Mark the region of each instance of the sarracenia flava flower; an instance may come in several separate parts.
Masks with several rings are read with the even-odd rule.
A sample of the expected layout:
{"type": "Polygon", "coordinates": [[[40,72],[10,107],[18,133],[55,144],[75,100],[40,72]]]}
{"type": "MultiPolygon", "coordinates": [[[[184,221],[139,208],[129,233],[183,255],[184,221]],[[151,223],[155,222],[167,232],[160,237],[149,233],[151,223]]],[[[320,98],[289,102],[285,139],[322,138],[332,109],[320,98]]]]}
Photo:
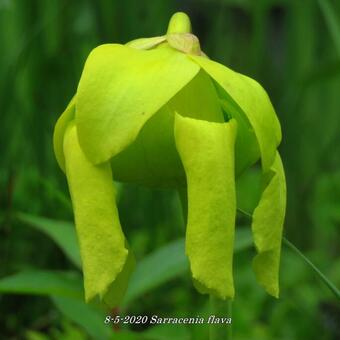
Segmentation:
{"type": "Polygon", "coordinates": [[[186,235],[186,250],[195,286],[200,292],[212,294],[223,299],[234,297],[232,266],[236,208],[235,177],[260,159],[265,185],[259,203],[253,214],[252,230],[257,254],[252,264],[258,281],[272,296],[279,296],[278,275],[286,193],[284,171],[277,149],[281,139],[280,125],[267,94],[257,82],[209,59],[201,50],[198,39],[191,33],[190,20],[184,13],[177,13],[171,18],[167,34],[161,37],[137,39],[124,45],[106,44],[95,48],[88,57],[75,95],[56,124],[54,135],[54,148],[59,165],[66,173],[73,205],[83,267],[86,301],[98,295],[110,306],[120,303],[134,266],[134,258],[122,231],[116,206],[114,181],[133,182],[153,187],[173,187],[186,190],[188,199],[188,211],[186,235]]]}

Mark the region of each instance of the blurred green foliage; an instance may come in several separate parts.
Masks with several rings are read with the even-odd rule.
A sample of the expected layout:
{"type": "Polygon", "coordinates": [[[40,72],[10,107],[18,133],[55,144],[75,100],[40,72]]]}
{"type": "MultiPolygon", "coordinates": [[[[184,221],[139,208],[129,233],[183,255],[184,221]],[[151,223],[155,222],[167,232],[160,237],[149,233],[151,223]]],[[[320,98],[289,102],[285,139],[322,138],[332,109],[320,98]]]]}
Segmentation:
{"type": "MultiPolygon", "coordinates": [[[[258,80],[267,89],[282,123],[283,141],[280,149],[286,170],[288,191],[288,205],[285,233],[338,287],[340,283],[339,239],[340,207],[340,2],[335,0],[158,0],[96,0],[49,0],[0,0],[0,204],[1,230],[0,247],[1,269],[0,291],[8,293],[0,295],[0,339],[84,339],[88,338],[143,339],[207,339],[207,325],[196,325],[188,327],[131,325],[114,332],[102,322],[108,312],[83,304],[78,249],[74,246],[75,236],[70,222],[73,218],[66,181],[56,163],[52,149],[52,132],[56,120],[72,96],[88,53],[97,45],[109,42],[123,43],[138,37],[164,34],[169,17],[178,9],[187,12],[192,19],[194,33],[200,38],[202,48],[210,57],[258,80]]],[[[149,190],[129,185],[119,186],[119,210],[122,224],[139,263],[127,300],[121,310],[123,314],[171,316],[204,316],[209,314],[207,297],[198,295],[192,286],[183,254],[183,244],[184,226],[178,199],[174,192],[149,190]]],[[[340,337],[340,310],[338,302],[304,262],[288,249],[283,248],[281,270],[281,296],[278,301],[266,295],[256,283],[249,264],[254,252],[247,242],[248,221],[241,215],[238,220],[238,235],[242,250],[236,253],[234,268],[237,295],[233,304],[233,339],[335,339],[340,337]]],[[[238,180],[238,205],[249,211],[253,209],[260,192],[255,168],[238,180]]]]}

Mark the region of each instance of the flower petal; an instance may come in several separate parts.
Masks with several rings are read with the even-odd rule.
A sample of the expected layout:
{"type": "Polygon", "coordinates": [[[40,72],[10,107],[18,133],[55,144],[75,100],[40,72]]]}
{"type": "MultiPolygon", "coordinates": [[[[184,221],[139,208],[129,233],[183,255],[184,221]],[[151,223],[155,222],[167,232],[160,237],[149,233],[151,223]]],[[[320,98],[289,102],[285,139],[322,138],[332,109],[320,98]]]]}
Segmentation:
{"type": "Polygon", "coordinates": [[[106,161],[117,154],[133,142],[146,121],[196,75],[199,70],[199,66],[190,60],[183,54],[168,47],[164,47],[148,51],[137,50],[126,46],[115,44],[100,45],[91,52],[86,62],[77,92],[77,99],[76,122],[80,144],[87,157],[96,164],[106,161]]]}
{"type": "Polygon", "coordinates": [[[274,160],[277,146],[281,140],[281,132],[280,125],[268,96],[264,89],[254,80],[243,75],[233,71],[225,66],[204,57],[190,55],[189,57],[200,65],[226,92],[229,96],[229,100],[249,121],[255,133],[261,153],[263,170],[267,172],[274,160]]]}
{"type": "Polygon", "coordinates": [[[214,85],[211,79],[206,72],[200,70],[196,76],[180,91],[168,102],[168,106],[175,112],[182,116],[191,117],[197,119],[218,122],[224,122],[223,112],[221,108],[219,99],[214,85]]]}
{"type": "Polygon", "coordinates": [[[221,107],[227,115],[236,119],[237,123],[237,137],[235,147],[235,169],[236,177],[240,174],[246,169],[255,163],[259,160],[261,156],[256,136],[248,120],[242,112],[233,102],[229,100],[228,95],[218,84],[214,84],[216,85],[218,94],[220,98],[220,103],[221,107]]]}
{"type": "Polygon", "coordinates": [[[126,42],[126,46],[141,50],[147,50],[153,48],[158,45],[165,41],[166,41],[166,36],[156,36],[158,37],[145,38],[141,38],[133,40],[127,43],[126,42]]]}
{"type": "MultiPolygon", "coordinates": [[[[131,272],[130,267],[124,268],[128,255],[128,251],[125,246],[125,239],[121,227],[115,200],[115,189],[113,185],[111,169],[108,163],[101,164],[97,166],[88,161],[79,145],[76,126],[71,122],[65,133],[64,142],[64,149],[66,172],[74,210],[76,226],[82,260],[84,276],[85,297],[88,302],[98,294],[102,297],[109,292],[111,285],[120,275],[124,276],[131,272]]],[[[119,294],[121,298],[126,288],[126,284],[120,285],[119,289],[120,294],[115,293],[115,299],[111,298],[108,300],[117,303],[119,294]]],[[[126,282],[123,277],[120,281],[126,282]]],[[[112,288],[117,290],[117,286],[112,288]]]]}
{"type": "Polygon", "coordinates": [[[176,145],[186,172],[188,192],[188,219],[186,235],[186,252],[189,258],[192,274],[196,284],[196,288],[203,293],[213,294],[223,299],[234,297],[232,266],[236,205],[234,171],[234,145],[236,134],[236,123],[234,119],[226,123],[209,122],[182,116],[175,114],[175,133],[176,145]]]}
{"type": "Polygon", "coordinates": [[[277,151],[274,163],[270,169],[266,174],[266,186],[262,194],[260,201],[253,214],[252,230],[255,244],[258,254],[254,257],[253,266],[258,282],[263,285],[267,292],[277,298],[279,294],[279,269],[281,246],[282,234],[286,205],[286,186],[283,165],[277,151]]]}

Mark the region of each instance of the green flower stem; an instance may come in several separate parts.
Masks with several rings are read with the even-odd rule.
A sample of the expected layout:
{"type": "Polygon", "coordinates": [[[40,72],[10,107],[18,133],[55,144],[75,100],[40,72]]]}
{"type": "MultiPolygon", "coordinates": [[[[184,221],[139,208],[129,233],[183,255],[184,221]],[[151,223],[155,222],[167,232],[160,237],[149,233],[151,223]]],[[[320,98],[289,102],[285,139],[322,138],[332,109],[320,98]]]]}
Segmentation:
{"type": "MultiPolygon", "coordinates": [[[[230,299],[224,301],[215,297],[211,295],[210,298],[210,315],[221,318],[232,318],[232,300],[230,299]]],[[[224,323],[220,323],[216,324],[212,323],[209,326],[209,340],[232,340],[232,323],[228,324],[224,323]]]]}
{"type": "MultiPolygon", "coordinates": [[[[286,246],[292,250],[298,255],[316,272],[319,277],[332,292],[336,297],[336,298],[340,300],[340,293],[336,286],[311,262],[295,245],[290,242],[287,238],[283,237],[283,242],[286,246]]],[[[252,215],[249,213],[239,208],[238,207],[238,211],[251,219],[252,215]]]]}

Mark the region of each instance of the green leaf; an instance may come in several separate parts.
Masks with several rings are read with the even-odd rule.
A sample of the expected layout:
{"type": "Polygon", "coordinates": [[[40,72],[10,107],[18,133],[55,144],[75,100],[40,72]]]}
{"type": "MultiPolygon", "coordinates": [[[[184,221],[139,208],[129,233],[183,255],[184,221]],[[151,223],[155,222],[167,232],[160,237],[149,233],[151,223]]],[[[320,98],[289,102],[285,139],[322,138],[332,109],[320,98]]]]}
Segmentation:
{"type": "Polygon", "coordinates": [[[0,279],[0,293],[23,294],[46,295],[51,295],[83,299],[82,279],[78,273],[74,272],[31,270],[29,271],[25,271],[0,279]]]}
{"type": "Polygon", "coordinates": [[[234,176],[234,144],[236,136],[236,123],[234,119],[226,123],[216,123],[184,117],[176,114],[175,119],[175,138],[178,151],[183,163],[187,179],[188,201],[188,219],[186,235],[186,252],[189,258],[193,278],[197,288],[203,293],[213,294],[223,299],[233,297],[234,293],[232,266],[236,205],[235,183],[234,176]]]}
{"type": "Polygon", "coordinates": [[[267,292],[275,297],[279,297],[279,269],[283,226],[286,206],[286,187],[284,171],[282,163],[278,152],[270,171],[266,174],[266,186],[261,196],[260,201],[253,214],[252,230],[253,232],[255,245],[258,253],[255,257],[253,262],[253,266],[258,282],[263,285],[267,292]]]}
{"type": "Polygon", "coordinates": [[[123,304],[128,304],[133,300],[150,290],[182,274],[188,270],[188,261],[185,255],[184,246],[184,239],[180,239],[169,244],[157,250],[140,261],[137,265],[136,269],[131,278],[125,299],[123,304]]]}
{"type": "Polygon", "coordinates": [[[78,325],[85,329],[90,336],[94,339],[109,339],[113,334],[110,325],[104,324],[105,314],[94,307],[83,302],[69,298],[63,297],[52,296],[51,298],[53,302],[60,311],[67,317],[78,325]]]}
{"type": "Polygon", "coordinates": [[[50,237],[60,248],[65,254],[77,267],[81,268],[81,262],[78,243],[74,225],[70,222],[62,221],[58,221],[36,216],[24,213],[17,213],[16,216],[18,220],[25,224],[30,226],[44,233],[50,237]]]}
{"type": "MultiPolygon", "coordinates": [[[[137,263],[136,269],[131,277],[126,295],[123,304],[127,305],[147,292],[183,274],[189,270],[188,258],[185,255],[185,242],[183,237],[181,239],[171,242],[150,254],[137,263]]],[[[62,236],[69,233],[75,236],[67,239],[67,248],[73,249],[78,249],[78,246],[74,229],[74,225],[70,222],[63,222],[57,221],[22,213],[18,213],[17,216],[21,221],[36,228],[44,232],[46,227],[46,233],[49,234],[53,230],[62,226],[62,236]]],[[[234,253],[247,248],[252,245],[252,236],[249,228],[237,228],[235,237],[234,253]]],[[[65,245],[58,242],[62,242],[62,239],[55,240],[62,249],[65,245]]],[[[80,291],[82,288],[82,282],[79,276],[78,283],[80,291]]],[[[35,271],[32,275],[38,278],[40,274],[35,271]]],[[[30,294],[31,290],[29,288],[26,292],[22,290],[22,293],[30,294]]],[[[13,291],[2,291],[8,293],[13,291]]]]}
{"type": "Polygon", "coordinates": [[[261,153],[263,170],[268,171],[273,162],[275,157],[276,149],[281,140],[281,132],[280,125],[268,96],[264,89],[254,80],[236,72],[218,63],[203,57],[190,55],[190,58],[197,62],[225,91],[226,99],[228,97],[229,105],[236,109],[231,111],[230,114],[236,111],[238,114],[235,119],[240,122],[240,115],[249,122],[253,129],[257,139],[261,153]]]}
{"type": "Polygon", "coordinates": [[[76,124],[78,129],[80,145],[89,159],[96,164],[107,161],[124,149],[135,140],[143,125],[184,86],[200,71],[198,65],[187,59],[185,55],[167,47],[160,48],[148,51],[138,50],[126,46],[115,44],[107,44],[98,47],[92,51],[86,62],[77,92],[76,107],[76,124]]]}
{"type": "Polygon", "coordinates": [[[118,304],[123,296],[127,285],[122,284],[131,271],[131,261],[127,261],[128,253],[125,243],[125,238],[121,228],[115,198],[115,190],[112,178],[111,168],[109,164],[93,165],[85,156],[78,142],[77,131],[75,125],[70,125],[65,134],[64,141],[64,149],[66,169],[66,173],[71,195],[75,216],[76,226],[83,266],[85,293],[86,302],[98,295],[105,300],[105,295],[108,294],[110,304],[118,304]],[[114,290],[120,289],[120,294],[115,293],[115,301],[110,291],[110,287],[114,290]]]}

